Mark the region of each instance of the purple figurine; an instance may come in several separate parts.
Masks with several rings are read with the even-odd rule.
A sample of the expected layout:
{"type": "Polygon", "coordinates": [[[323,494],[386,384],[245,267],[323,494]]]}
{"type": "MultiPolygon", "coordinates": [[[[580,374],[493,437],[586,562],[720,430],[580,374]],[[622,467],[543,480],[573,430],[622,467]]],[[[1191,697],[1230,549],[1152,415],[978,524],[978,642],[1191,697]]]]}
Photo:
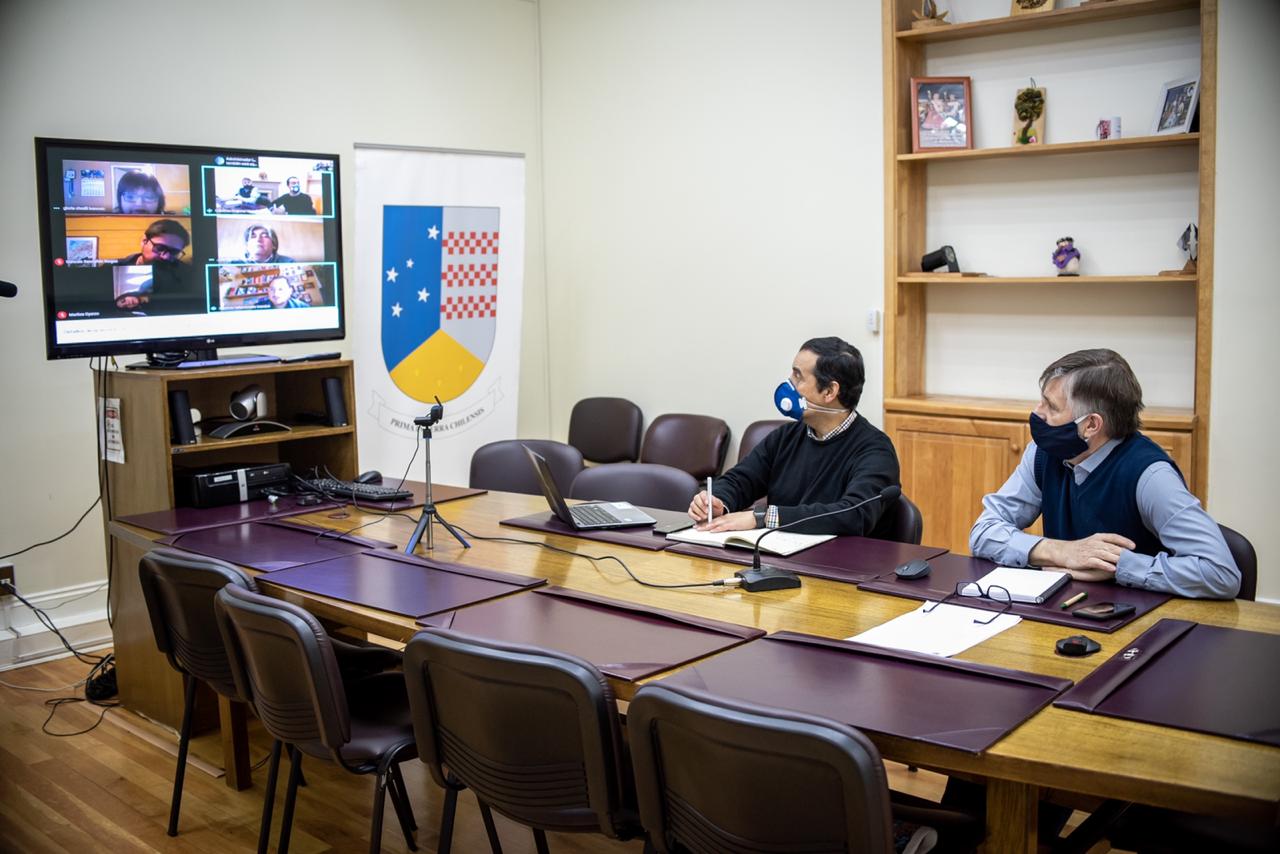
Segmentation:
{"type": "Polygon", "coordinates": [[[1055,250],[1052,255],[1053,262],[1058,269],[1058,276],[1078,276],[1082,254],[1073,246],[1073,237],[1067,236],[1058,239],[1055,250]]]}

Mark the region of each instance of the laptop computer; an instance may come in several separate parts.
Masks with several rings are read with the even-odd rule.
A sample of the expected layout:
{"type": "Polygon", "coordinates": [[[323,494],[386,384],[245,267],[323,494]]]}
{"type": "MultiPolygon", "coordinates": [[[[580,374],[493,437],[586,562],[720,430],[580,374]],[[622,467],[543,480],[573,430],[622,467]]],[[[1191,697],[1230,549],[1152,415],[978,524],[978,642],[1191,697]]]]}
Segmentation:
{"type": "Polygon", "coordinates": [[[627,502],[599,502],[569,506],[565,501],[556,483],[546,459],[526,446],[523,446],[533,465],[544,495],[553,513],[562,521],[578,530],[594,530],[657,524],[655,519],[627,502]]]}

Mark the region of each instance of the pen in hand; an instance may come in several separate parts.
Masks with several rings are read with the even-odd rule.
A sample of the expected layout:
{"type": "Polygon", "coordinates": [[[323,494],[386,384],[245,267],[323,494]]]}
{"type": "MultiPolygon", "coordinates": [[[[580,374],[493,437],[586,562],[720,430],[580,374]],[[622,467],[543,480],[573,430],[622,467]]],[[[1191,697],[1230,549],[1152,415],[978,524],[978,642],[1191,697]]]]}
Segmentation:
{"type": "Polygon", "coordinates": [[[1068,599],[1061,604],[1060,608],[1064,610],[1086,599],[1088,595],[1086,591],[1082,591],[1068,599]]]}
{"type": "Polygon", "coordinates": [[[708,476],[706,480],[707,506],[707,513],[706,524],[709,525],[713,519],[713,481],[712,476],[708,476]]]}

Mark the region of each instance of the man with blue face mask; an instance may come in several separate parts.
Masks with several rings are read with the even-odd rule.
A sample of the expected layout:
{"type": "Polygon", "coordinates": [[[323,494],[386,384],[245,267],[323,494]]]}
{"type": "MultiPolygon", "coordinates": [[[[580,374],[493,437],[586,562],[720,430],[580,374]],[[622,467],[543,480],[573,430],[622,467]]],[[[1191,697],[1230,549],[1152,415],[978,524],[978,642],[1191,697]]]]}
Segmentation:
{"type": "Polygon", "coordinates": [[[1032,439],[1020,463],[1003,487],[983,499],[984,509],[971,530],[970,543],[972,554],[1009,566],[1034,566],[1065,569],[1076,579],[1091,581],[1113,580],[1124,585],[1193,597],[1230,599],[1239,591],[1240,575],[1219,528],[1185,486],[1182,475],[1166,453],[1140,432],[1141,388],[1128,363],[1113,350],[1097,349],[1069,353],[1049,366],[1040,377],[1041,401],[1030,416],[1032,439]],[[1043,515],[1045,537],[1028,534],[1023,530],[1043,515]]]}
{"type": "MultiPolygon", "coordinates": [[[[840,338],[828,337],[807,340],[794,359],[790,378],[775,391],[775,406],[794,421],[769,433],[743,461],[713,482],[714,497],[700,491],[691,504],[688,512],[703,530],[722,531],[781,526],[807,517],[851,507],[899,481],[899,463],[889,437],[856,413],[866,375],[860,351],[840,338]],[[752,504],[767,496],[768,510],[753,511],[752,504]],[[708,526],[708,500],[714,513],[708,526]]],[[[884,501],[872,501],[860,508],[795,526],[790,531],[874,536],[884,516],[884,501]]]]}

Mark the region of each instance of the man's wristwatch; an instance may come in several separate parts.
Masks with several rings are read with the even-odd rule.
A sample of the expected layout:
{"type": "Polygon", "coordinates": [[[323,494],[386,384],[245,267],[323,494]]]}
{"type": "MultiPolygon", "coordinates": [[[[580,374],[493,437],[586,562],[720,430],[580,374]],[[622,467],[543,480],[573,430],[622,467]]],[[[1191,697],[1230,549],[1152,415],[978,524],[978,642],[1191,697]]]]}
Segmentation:
{"type": "Polygon", "coordinates": [[[766,510],[754,509],[755,525],[757,528],[764,527],[766,520],[766,510]]]}

